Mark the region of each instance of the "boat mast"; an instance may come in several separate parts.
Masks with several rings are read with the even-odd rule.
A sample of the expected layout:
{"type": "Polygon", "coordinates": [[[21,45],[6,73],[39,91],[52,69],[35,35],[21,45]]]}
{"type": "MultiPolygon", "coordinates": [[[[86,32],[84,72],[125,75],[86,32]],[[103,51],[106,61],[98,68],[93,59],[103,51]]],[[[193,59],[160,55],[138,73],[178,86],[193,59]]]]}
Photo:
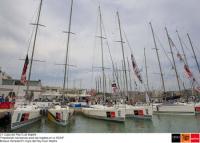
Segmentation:
{"type": "Polygon", "coordinates": [[[39,26],[42,26],[38,23],[40,22],[40,18],[42,6],[43,0],[40,0],[40,2],[38,14],[37,20],[36,24],[33,25],[36,25],[36,29],[34,37],[33,48],[31,56],[30,68],[29,71],[27,84],[26,95],[28,94],[30,81],[32,69],[33,60],[35,49],[35,47],[37,39],[38,30],[39,26]]]}
{"type": "MultiPolygon", "coordinates": [[[[65,62],[64,75],[63,90],[63,94],[64,92],[66,83],[66,76],[67,72],[68,60],[69,44],[70,42],[71,28],[71,24],[72,14],[73,4],[73,0],[71,0],[71,2],[70,15],[69,22],[68,31],[66,33],[68,34],[67,39],[67,46],[66,53],[65,62]]],[[[67,76],[67,85],[68,83],[68,74],[67,76]]],[[[63,102],[64,100],[64,94],[63,95],[63,102]]]]}
{"type": "Polygon", "coordinates": [[[146,80],[147,84],[147,88],[149,92],[150,91],[148,77],[147,66],[146,55],[146,51],[145,53],[146,49],[144,47],[144,52],[145,62],[145,66],[146,76],[147,82],[146,80]]]}
{"type": "Polygon", "coordinates": [[[99,76],[99,88],[100,86],[99,90],[102,94],[102,86],[101,82],[102,84],[101,76],[99,76]]]}
{"type": "Polygon", "coordinates": [[[153,37],[153,39],[154,43],[157,56],[159,67],[161,76],[163,89],[164,93],[164,95],[166,91],[165,86],[163,75],[163,74],[160,61],[158,50],[159,50],[157,47],[157,46],[154,33],[153,27],[151,23],[152,22],[149,23],[150,25],[153,37]]]}
{"type": "MultiPolygon", "coordinates": [[[[120,34],[120,40],[122,51],[123,61],[124,67],[126,67],[125,56],[124,51],[124,47],[123,42],[124,44],[123,40],[121,28],[121,24],[118,10],[117,12],[118,22],[120,34]]],[[[128,87],[127,74],[126,70],[124,71],[125,81],[125,85],[126,95],[128,98],[129,101],[128,87]]]]}
{"type": "MultiPolygon", "coordinates": [[[[125,71],[126,69],[124,65],[123,60],[120,62],[122,62],[121,65],[122,69],[121,67],[122,71],[121,69],[122,73],[122,85],[125,85],[123,86],[124,90],[125,91],[126,91],[125,82],[126,82],[125,79],[124,74],[125,76],[125,71]]],[[[128,90],[128,85],[127,87],[127,92],[128,90]]]]}
{"type": "Polygon", "coordinates": [[[200,67],[198,62],[197,59],[194,49],[191,39],[188,33],[187,34],[188,38],[193,52],[194,56],[198,69],[198,70],[200,74],[200,67]]]}
{"type": "Polygon", "coordinates": [[[184,49],[181,38],[180,37],[178,30],[176,30],[177,35],[179,40],[179,42],[181,46],[182,51],[186,65],[188,66],[187,58],[185,53],[184,49]]]}
{"type": "Polygon", "coordinates": [[[103,37],[102,26],[102,18],[101,9],[99,5],[99,9],[100,21],[100,37],[98,37],[102,40],[100,40],[101,44],[101,56],[102,60],[101,58],[102,62],[102,81],[103,79],[102,83],[103,93],[103,99],[105,103],[105,75],[104,60],[104,53],[103,49],[104,51],[103,46],[103,39],[106,39],[103,37]]]}
{"type": "Polygon", "coordinates": [[[131,73],[130,64],[127,56],[128,71],[129,73],[129,81],[130,91],[132,91],[132,86],[131,73]]]}
{"type": "Polygon", "coordinates": [[[179,88],[179,92],[181,92],[181,90],[179,80],[178,74],[175,61],[173,53],[172,46],[170,42],[170,39],[169,34],[166,26],[165,28],[166,34],[168,39],[170,50],[173,62],[173,66],[176,76],[178,87],[179,88]]]}

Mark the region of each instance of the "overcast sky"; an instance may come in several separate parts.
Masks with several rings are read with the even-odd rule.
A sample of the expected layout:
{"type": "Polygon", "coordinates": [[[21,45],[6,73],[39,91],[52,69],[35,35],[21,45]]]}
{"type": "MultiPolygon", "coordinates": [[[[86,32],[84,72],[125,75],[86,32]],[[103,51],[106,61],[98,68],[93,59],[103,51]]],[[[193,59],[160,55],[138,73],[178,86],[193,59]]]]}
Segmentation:
{"type": "MultiPolygon", "coordinates": [[[[185,48],[190,67],[198,80],[200,76],[198,72],[186,34],[189,33],[193,42],[197,56],[198,61],[200,62],[200,49],[199,45],[200,29],[200,1],[198,0],[74,0],[72,20],[72,27],[71,31],[77,34],[71,36],[70,46],[69,63],[77,67],[71,67],[69,77],[70,86],[74,85],[72,80],[76,80],[76,87],[80,86],[78,80],[82,80],[82,87],[89,88],[94,86],[94,78],[101,75],[101,71],[97,68],[93,74],[91,73],[92,65],[99,67],[101,64],[101,58],[100,43],[98,38],[95,37],[99,35],[98,5],[101,5],[104,27],[106,34],[104,34],[109,42],[111,51],[114,61],[120,69],[122,56],[120,43],[114,42],[120,40],[116,12],[119,11],[123,33],[123,38],[125,32],[138,65],[142,70],[143,79],[146,81],[144,66],[144,47],[146,47],[146,51],[148,68],[150,87],[156,89],[161,89],[161,81],[156,54],[154,49],[154,45],[149,24],[150,20],[153,25],[159,50],[167,90],[172,90],[177,89],[177,84],[174,72],[171,68],[170,63],[163,51],[163,47],[170,59],[169,46],[164,29],[166,25],[170,35],[178,49],[181,51],[180,45],[175,30],[179,30],[180,35],[186,46],[185,48]]],[[[43,3],[40,23],[47,27],[40,27],[36,44],[34,59],[47,61],[43,63],[34,61],[31,79],[33,80],[42,79],[42,85],[61,86],[63,82],[64,67],[55,65],[56,64],[63,64],[65,59],[67,35],[61,32],[68,28],[70,4],[71,0],[44,0],[43,3]]],[[[39,0],[0,0],[0,65],[3,71],[5,71],[13,77],[19,79],[21,74],[24,62],[17,59],[25,58],[27,51],[33,28],[30,24],[35,21],[39,4],[39,0]]],[[[111,62],[105,40],[104,45],[104,58],[106,67],[111,68],[111,62]]],[[[182,79],[188,87],[189,83],[183,73],[183,66],[175,57],[181,79],[182,79]]],[[[126,43],[124,44],[125,52],[125,56],[130,60],[130,51],[126,43]]],[[[106,71],[107,77],[112,78],[111,69],[106,71]]],[[[32,44],[29,51],[29,58],[31,54],[32,44]]],[[[132,79],[133,81],[133,72],[131,71],[132,79]]]]}

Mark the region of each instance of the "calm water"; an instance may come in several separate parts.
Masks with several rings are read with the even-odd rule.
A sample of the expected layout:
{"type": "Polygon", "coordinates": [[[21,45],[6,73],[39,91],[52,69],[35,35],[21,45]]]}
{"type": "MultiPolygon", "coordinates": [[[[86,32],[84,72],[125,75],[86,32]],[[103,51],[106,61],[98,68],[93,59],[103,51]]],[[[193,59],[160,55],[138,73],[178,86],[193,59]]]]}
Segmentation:
{"type": "Polygon", "coordinates": [[[200,115],[195,116],[191,116],[159,115],[154,115],[152,121],[147,120],[131,119],[126,119],[126,122],[124,123],[111,122],[107,121],[91,119],[81,115],[76,115],[74,120],[70,122],[69,126],[63,127],[55,125],[57,124],[52,123],[45,118],[33,124],[14,131],[15,132],[26,132],[47,133],[161,133],[166,132],[170,133],[179,132],[200,132],[200,115]]]}

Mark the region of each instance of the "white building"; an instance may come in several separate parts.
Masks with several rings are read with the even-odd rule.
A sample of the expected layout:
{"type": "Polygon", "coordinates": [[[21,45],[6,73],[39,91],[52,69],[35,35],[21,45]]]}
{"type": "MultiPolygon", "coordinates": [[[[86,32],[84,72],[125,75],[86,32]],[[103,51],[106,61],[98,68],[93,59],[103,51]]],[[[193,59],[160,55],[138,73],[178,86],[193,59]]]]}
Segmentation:
{"type": "MultiPolygon", "coordinates": [[[[1,67],[0,70],[0,96],[4,96],[4,98],[9,97],[9,101],[11,96],[15,96],[16,102],[23,102],[25,99],[25,95],[27,87],[28,86],[24,86],[26,85],[21,84],[20,80],[10,78],[12,77],[10,76],[1,70],[1,67]]],[[[37,81],[30,81],[29,84],[29,92],[30,90],[32,97],[33,95],[33,100],[39,98],[41,94],[41,86],[42,88],[41,81],[39,80],[37,81]]]]}

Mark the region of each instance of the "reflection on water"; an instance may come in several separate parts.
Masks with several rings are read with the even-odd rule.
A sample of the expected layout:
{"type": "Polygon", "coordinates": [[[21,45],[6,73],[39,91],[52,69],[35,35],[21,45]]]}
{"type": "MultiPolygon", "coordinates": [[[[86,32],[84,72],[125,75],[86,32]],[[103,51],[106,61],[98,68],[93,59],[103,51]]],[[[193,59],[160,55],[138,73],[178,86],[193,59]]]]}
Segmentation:
{"type": "MultiPolygon", "coordinates": [[[[65,127],[57,125],[49,121],[45,118],[33,124],[19,129],[14,131],[15,132],[25,132],[46,133],[157,133],[163,133],[167,132],[171,133],[180,132],[200,132],[200,115],[195,116],[191,116],[161,115],[154,115],[152,120],[148,120],[134,119],[132,118],[128,119],[127,118],[125,123],[112,122],[108,121],[92,119],[81,115],[76,115],[74,120],[73,120],[65,127]]],[[[0,126],[0,132],[4,132],[4,128],[1,123],[0,126]]]]}

